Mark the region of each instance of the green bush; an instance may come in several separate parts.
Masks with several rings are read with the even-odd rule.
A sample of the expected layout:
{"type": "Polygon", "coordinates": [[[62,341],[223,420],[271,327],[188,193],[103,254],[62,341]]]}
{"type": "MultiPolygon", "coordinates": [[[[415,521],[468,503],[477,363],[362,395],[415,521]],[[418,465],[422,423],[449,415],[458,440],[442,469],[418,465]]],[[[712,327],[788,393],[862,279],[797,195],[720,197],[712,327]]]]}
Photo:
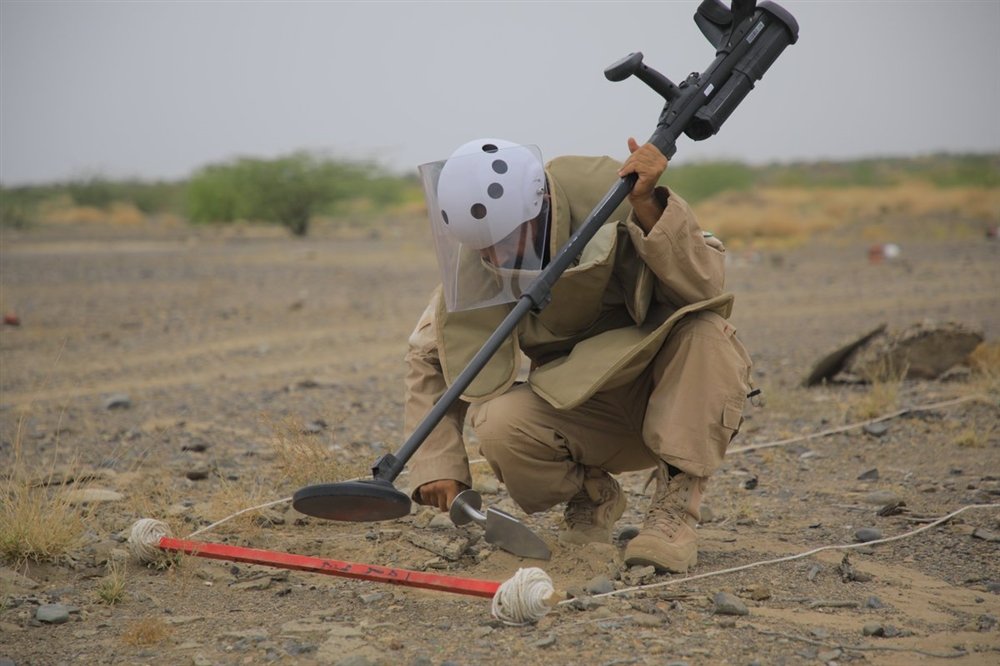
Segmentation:
{"type": "Polygon", "coordinates": [[[250,220],[281,223],[297,235],[306,235],[311,216],[334,210],[337,204],[352,199],[368,198],[380,206],[400,201],[404,188],[400,179],[387,176],[373,165],[338,162],[301,151],[288,156],[270,160],[244,158],[228,164],[211,165],[200,170],[191,178],[187,190],[187,210],[189,218],[196,222],[229,222],[239,220],[250,220]]]}

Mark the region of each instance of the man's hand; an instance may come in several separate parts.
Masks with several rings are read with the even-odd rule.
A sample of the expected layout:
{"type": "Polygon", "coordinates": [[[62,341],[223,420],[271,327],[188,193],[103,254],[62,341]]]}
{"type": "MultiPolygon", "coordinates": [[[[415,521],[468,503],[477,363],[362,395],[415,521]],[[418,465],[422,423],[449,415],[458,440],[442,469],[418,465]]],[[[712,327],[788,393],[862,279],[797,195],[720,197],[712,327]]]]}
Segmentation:
{"type": "Polygon", "coordinates": [[[448,479],[443,479],[423,484],[416,490],[419,498],[419,503],[438,507],[442,511],[448,511],[452,502],[457,495],[464,490],[468,489],[468,486],[456,480],[448,479]]]}
{"type": "Polygon", "coordinates": [[[618,173],[621,178],[634,172],[639,177],[629,195],[629,199],[638,222],[647,234],[651,230],[664,211],[664,205],[656,195],[655,189],[660,178],[668,166],[668,161],[654,144],[647,143],[641,146],[631,136],[628,140],[629,156],[618,173]]]}

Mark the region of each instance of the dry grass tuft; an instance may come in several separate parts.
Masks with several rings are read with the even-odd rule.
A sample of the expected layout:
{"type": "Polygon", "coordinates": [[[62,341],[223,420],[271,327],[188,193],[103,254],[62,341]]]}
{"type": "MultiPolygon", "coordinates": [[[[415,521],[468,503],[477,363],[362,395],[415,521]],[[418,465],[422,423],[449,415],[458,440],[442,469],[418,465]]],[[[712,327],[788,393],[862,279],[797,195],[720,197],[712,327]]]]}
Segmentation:
{"type": "Polygon", "coordinates": [[[975,430],[971,428],[966,428],[957,434],[953,440],[953,444],[961,448],[983,448],[985,443],[975,430]]]}
{"type": "Polygon", "coordinates": [[[1000,395],[1000,342],[983,342],[969,355],[969,364],[978,388],[984,392],[995,396],[1000,395]]]}
{"type": "Polygon", "coordinates": [[[97,589],[97,594],[100,601],[108,605],[114,605],[119,603],[124,600],[126,588],[126,563],[113,560],[109,560],[106,566],[107,574],[99,583],[97,589]]]}
{"type": "Polygon", "coordinates": [[[353,478],[368,474],[365,466],[359,463],[345,463],[337,453],[324,444],[322,438],[316,435],[306,433],[302,424],[294,419],[286,419],[279,423],[267,421],[274,433],[270,444],[275,454],[276,467],[284,480],[295,486],[353,478]]]}
{"type": "Polygon", "coordinates": [[[869,369],[868,374],[865,378],[869,383],[867,392],[858,399],[851,407],[852,418],[863,419],[869,419],[884,415],[898,409],[901,388],[908,370],[906,366],[900,368],[896,367],[888,360],[869,369]]]}
{"type": "Polygon", "coordinates": [[[122,641],[128,645],[141,646],[149,646],[157,644],[167,638],[171,632],[171,628],[161,618],[142,618],[128,626],[122,637],[122,641]]]}
{"type": "Polygon", "coordinates": [[[29,560],[37,562],[56,561],[79,544],[84,532],[84,512],[72,504],[69,486],[59,484],[39,484],[23,458],[22,418],[18,425],[13,444],[13,460],[0,484],[0,558],[19,566],[29,560]]]}

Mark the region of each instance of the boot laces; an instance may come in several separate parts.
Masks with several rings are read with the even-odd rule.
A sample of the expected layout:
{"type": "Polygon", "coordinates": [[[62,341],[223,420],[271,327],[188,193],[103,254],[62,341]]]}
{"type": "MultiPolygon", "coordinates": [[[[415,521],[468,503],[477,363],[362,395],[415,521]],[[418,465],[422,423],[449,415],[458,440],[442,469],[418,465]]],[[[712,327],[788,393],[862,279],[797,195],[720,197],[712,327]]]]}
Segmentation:
{"type": "Polygon", "coordinates": [[[581,490],[579,493],[569,500],[564,514],[566,525],[573,526],[581,525],[586,526],[594,524],[595,514],[598,505],[591,499],[585,490],[581,490]]]}
{"type": "Polygon", "coordinates": [[[666,471],[658,469],[653,472],[647,484],[655,478],[657,482],[657,486],[648,509],[644,527],[661,531],[670,537],[686,522],[687,511],[684,495],[687,484],[677,474],[674,478],[669,477],[666,471]]]}

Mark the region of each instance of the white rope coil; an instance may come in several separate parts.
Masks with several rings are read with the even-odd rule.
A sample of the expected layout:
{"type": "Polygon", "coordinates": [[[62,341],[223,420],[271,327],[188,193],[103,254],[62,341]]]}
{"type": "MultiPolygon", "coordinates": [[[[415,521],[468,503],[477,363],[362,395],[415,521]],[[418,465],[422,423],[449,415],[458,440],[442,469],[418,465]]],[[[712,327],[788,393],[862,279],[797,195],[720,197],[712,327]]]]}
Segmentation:
{"type": "Polygon", "coordinates": [[[550,601],[555,593],[552,581],[546,572],[539,568],[519,568],[514,576],[500,585],[492,599],[492,615],[506,624],[514,626],[520,626],[536,622],[549,612],[552,607],[550,601]]]}
{"type": "Polygon", "coordinates": [[[159,548],[159,542],[161,538],[171,536],[168,525],[161,521],[150,518],[142,518],[133,524],[128,541],[130,553],[143,564],[165,565],[170,559],[170,555],[159,548]]]}

